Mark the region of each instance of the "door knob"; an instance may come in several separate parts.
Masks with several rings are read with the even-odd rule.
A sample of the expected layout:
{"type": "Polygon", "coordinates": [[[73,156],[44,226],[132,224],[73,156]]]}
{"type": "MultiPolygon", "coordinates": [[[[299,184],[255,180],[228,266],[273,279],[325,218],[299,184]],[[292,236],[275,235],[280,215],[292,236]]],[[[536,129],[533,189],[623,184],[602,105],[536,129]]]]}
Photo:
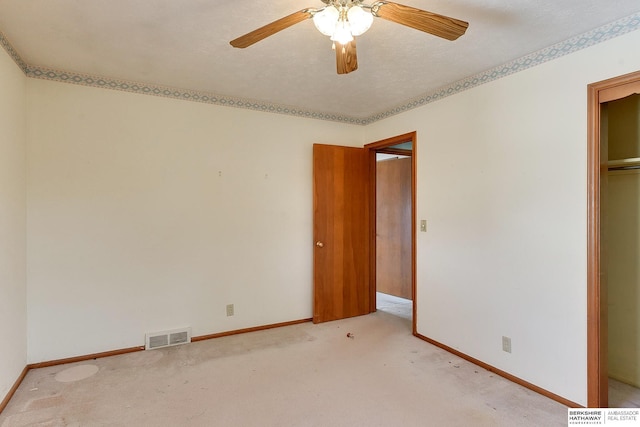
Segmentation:
{"type": "Polygon", "coordinates": [[[321,248],[325,245],[320,241],[317,241],[316,244],[316,246],[321,248]]]}

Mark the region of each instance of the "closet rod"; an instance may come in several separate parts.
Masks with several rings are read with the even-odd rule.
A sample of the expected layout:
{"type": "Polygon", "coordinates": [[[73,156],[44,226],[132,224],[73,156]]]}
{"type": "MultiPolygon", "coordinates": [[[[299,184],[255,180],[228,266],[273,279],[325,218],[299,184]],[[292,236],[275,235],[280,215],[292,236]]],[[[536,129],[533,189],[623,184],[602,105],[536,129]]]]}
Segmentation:
{"type": "Polygon", "coordinates": [[[640,166],[640,158],[636,157],[637,158],[627,158],[614,160],[610,160],[607,162],[609,171],[615,168],[628,168],[640,166]]]}
{"type": "Polygon", "coordinates": [[[630,165],[628,166],[609,166],[608,169],[610,171],[632,170],[640,170],[640,165],[630,165]]]}

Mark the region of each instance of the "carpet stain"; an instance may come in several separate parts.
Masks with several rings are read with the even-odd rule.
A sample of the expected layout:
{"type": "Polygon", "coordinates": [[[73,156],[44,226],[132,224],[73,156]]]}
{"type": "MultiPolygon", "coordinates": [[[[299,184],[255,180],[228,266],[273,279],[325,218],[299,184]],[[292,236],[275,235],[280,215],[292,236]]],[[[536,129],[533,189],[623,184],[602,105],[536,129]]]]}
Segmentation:
{"type": "Polygon", "coordinates": [[[64,397],[60,395],[57,396],[42,398],[31,401],[28,405],[27,410],[37,410],[59,406],[66,404],[64,397]]]}
{"type": "Polygon", "coordinates": [[[79,381],[90,377],[96,374],[99,370],[99,366],[88,364],[83,365],[78,365],[61,371],[57,373],[54,377],[56,381],[65,383],[79,381]]]}

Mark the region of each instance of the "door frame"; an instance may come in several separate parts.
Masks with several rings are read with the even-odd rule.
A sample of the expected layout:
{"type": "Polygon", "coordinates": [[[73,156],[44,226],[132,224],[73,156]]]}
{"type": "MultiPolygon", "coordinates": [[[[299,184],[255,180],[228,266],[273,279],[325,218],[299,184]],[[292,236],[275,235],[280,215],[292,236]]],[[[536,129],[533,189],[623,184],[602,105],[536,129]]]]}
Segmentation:
{"type": "MultiPolygon", "coordinates": [[[[370,281],[371,285],[370,290],[370,312],[376,312],[376,222],[376,152],[382,151],[391,152],[383,149],[402,143],[412,142],[411,159],[411,234],[411,283],[412,305],[412,334],[417,335],[416,318],[417,308],[416,297],[416,212],[417,144],[417,131],[407,133],[367,144],[363,147],[368,150],[369,155],[370,173],[370,216],[371,220],[370,224],[370,281]]],[[[402,153],[397,153],[407,155],[406,151],[402,153]]]]}
{"type": "Polygon", "coordinates": [[[608,312],[606,290],[606,280],[602,280],[603,275],[606,279],[606,267],[600,260],[605,259],[606,247],[602,246],[603,237],[601,231],[602,222],[601,211],[601,200],[606,200],[606,185],[602,187],[601,173],[606,170],[607,155],[602,150],[600,137],[601,125],[600,104],[622,98],[636,92],[637,88],[640,84],[640,71],[639,71],[588,85],[588,127],[587,150],[587,176],[588,186],[587,209],[587,374],[587,407],[608,407],[608,364],[607,351],[608,335],[607,326],[608,312]]]}

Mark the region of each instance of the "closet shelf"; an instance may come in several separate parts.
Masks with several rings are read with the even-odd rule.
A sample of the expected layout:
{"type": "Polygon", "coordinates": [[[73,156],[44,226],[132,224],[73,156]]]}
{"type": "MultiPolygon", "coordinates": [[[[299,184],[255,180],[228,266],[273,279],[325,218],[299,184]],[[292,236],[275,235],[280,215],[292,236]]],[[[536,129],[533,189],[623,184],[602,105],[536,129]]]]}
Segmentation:
{"type": "Polygon", "coordinates": [[[628,158],[615,160],[611,160],[607,162],[608,168],[622,168],[627,167],[640,166],[640,157],[636,157],[638,158],[628,158]]]}

